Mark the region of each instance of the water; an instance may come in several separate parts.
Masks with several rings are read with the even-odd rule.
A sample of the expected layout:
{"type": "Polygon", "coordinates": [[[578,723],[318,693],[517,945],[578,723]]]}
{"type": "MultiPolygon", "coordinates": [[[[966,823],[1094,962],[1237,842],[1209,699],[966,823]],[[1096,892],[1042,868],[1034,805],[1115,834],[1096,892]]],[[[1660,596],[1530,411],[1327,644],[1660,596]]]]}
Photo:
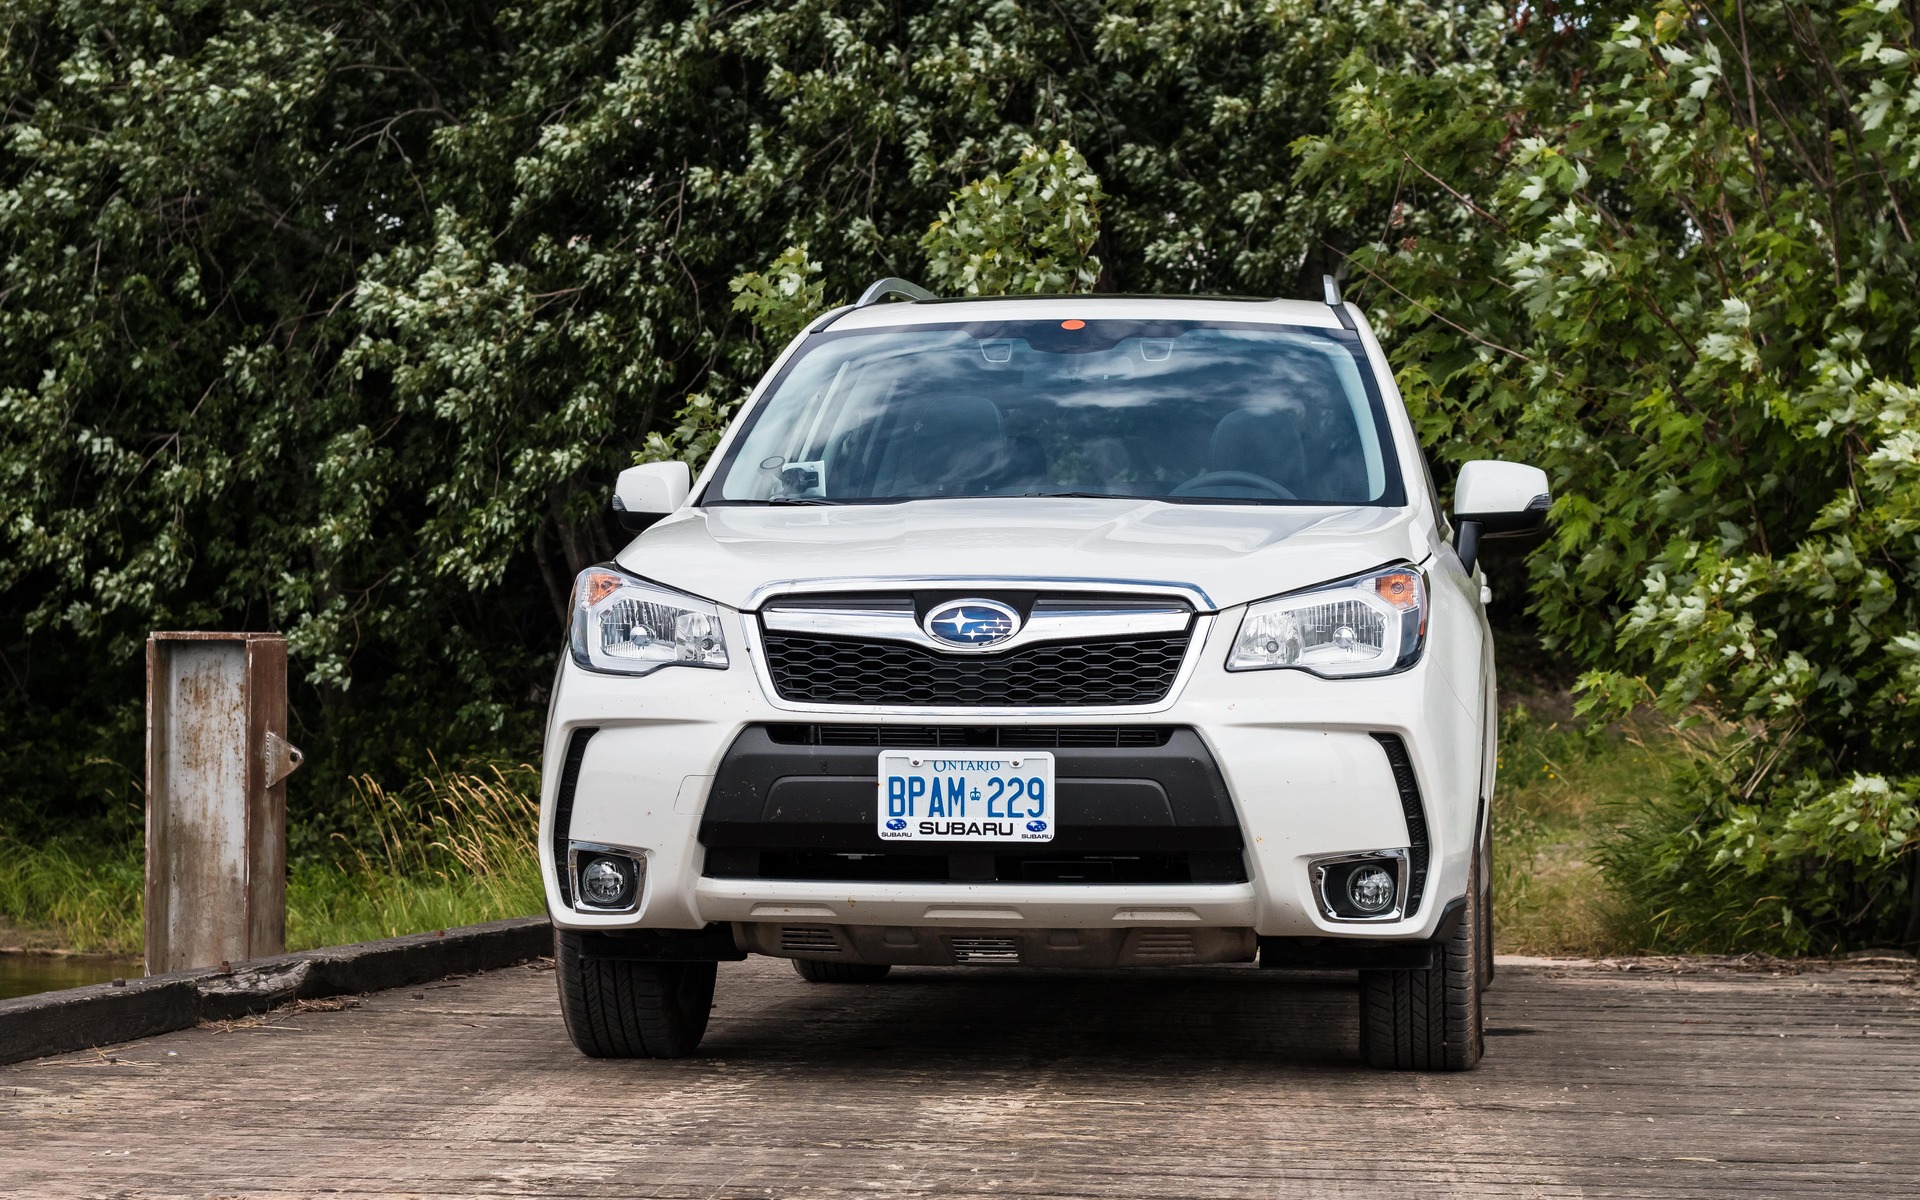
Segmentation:
{"type": "Polygon", "coordinates": [[[115,978],[139,978],[143,971],[139,960],[95,955],[62,955],[6,952],[0,954],[0,1000],[48,991],[79,987],[109,981],[115,978]]]}

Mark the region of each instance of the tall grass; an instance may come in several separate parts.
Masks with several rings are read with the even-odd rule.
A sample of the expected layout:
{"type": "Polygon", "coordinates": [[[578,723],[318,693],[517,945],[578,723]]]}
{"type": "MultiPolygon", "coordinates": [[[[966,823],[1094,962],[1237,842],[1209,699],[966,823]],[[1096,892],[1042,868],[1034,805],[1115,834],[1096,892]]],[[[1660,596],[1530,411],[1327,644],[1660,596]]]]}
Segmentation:
{"type": "Polygon", "coordinates": [[[357,836],[340,838],[341,853],[332,862],[299,864],[290,874],[288,890],[288,941],[290,949],[337,944],[538,913],[544,908],[537,844],[537,772],[529,766],[496,767],[461,774],[435,770],[402,792],[390,793],[369,777],[356,781],[352,813],[357,836]]]}
{"type": "MultiPolygon", "coordinates": [[[[1651,927],[1644,907],[1615,888],[1636,886],[1620,850],[1622,833],[1661,819],[1664,798],[1697,754],[1662,721],[1589,733],[1575,720],[1563,692],[1509,707],[1502,719],[1500,777],[1494,810],[1497,943],[1502,952],[1585,955],[1663,948],[1673,931],[1651,927]]],[[[531,767],[499,765],[476,770],[434,770],[394,792],[368,778],[357,781],[345,825],[327,855],[295,863],[288,885],[288,945],[295,949],[379,938],[541,912],[544,904],[537,864],[537,773],[531,767]]],[[[0,917],[38,932],[50,945],[138,953],[141,946],[142,865],[137,843],[111,850],[61,843],[33,846],[0,839],[0,917]]]]}
{"type": "MultiPolygon", "coordinates": [[[[287,889],[287,941],[289,950],[360,941],[538,913],[544,909],[537,854],[537,773],[532,767],[497,765],[474,771],[434,771],[395,792],[369,778],[357,780],[347,816],[348,833],[337,836],[327,857],[293,863],[287,889]]],[[[139,843],[105,848],[59,841],[33,846],[0,837],[0,918],[29,944],[136,954],[142,950],[143,862],[139,843]]]]}
{"type": "Polygon", "coordinates": [[[1651,949],[1631,897],[1621,895],[1608,851],[1622,823],[1662,801],[1692,760],[1692,748],[1656,715],[1629,726],[1590,730],[1572,715],[1563,695],[1514,705],[1502,715],[1499,774],[1494,803],[1494,862],[1496,945],[1499,952],[1553,955],[1599,955],[1651,949]]]}
{"type": "Polygon", "coordinates": [[[136,953],[141,949],[144,872],[139,846],[105,847],[62,842],[33,846],[0,836],[0,920],[17,928],[12,933],[30,946],[62,947],[79,950],[136,953]]]}
{"type": "Polygon", "coordinates": [[[1621,933],[1631,948],[1676,953],[1805,955],[1884,947],[1912,948],[1918,868],[1910,850],[1902,862],[1879,861],[1880,870],[1864,869],[1847,855],[1849,837],[1873,825],[1849,812],[1826,818],[1784,854],[1777,824],[1767,821],[1765,800],[1749,805],[1741,785],[1752,765],[1747,730],[1703,722],[1684,737],[1690,753],[1684,769],[1674,774],[1662,794],[1626,809],[1603,835],[1597,856],[1618,898],[1621,933]],[[1772,839],[1776,853],[1751,869],[1725,852],[1739,847],[1739,839],[1722,840],[1722,832],[1742,807],[1754,823],[1745,832],[1746,849],[1772,839]]]}

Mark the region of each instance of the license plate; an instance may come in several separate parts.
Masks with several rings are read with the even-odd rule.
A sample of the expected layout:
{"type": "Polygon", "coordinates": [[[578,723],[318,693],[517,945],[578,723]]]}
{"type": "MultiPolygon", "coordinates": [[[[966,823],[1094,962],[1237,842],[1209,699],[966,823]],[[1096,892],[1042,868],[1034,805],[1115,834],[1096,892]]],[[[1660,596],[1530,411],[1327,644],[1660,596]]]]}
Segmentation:
{"type": "Polygon", "coordinates": [[[882,840],[1048,842],[1053,839],[1055,824],[1054,757],[1045,751],[889,750],[878,756],[878,833],[882,840]]]}

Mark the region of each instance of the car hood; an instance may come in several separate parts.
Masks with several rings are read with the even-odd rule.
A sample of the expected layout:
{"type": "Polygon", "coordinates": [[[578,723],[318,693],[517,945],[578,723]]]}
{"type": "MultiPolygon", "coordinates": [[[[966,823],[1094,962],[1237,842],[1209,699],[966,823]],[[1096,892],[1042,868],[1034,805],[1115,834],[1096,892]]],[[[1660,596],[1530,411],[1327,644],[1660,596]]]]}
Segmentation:
{"type": "Polygon", "coordinates": [[[628,546],[618,563],[638,576],[733,607],[755,609],[764,588],[790,583],[830,585],[842,580],[971,579],[1005,581],[1088,580],[1179,585],[1199,592],[1205,609],[1216,610],[1342,577],[1393,561],[1423,561],[1430,550],[1407,508],[1206,506],[1123,499],[1008,498],[918,501],[881,505],[686,508],[659,523],[628,546]]]}

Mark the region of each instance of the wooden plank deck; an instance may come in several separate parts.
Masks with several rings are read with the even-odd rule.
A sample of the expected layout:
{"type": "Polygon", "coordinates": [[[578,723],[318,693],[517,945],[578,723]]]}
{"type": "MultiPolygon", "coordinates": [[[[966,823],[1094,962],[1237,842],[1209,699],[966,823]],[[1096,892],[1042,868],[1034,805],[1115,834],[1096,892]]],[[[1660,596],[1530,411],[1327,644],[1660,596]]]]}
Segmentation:
{"type": "Polygon", "coordinates": [[[1770,973],[1508,964],[1489,1000],[1492,1038],[1481,1070],[1461,1076],[1382,1075],[1356,1063],[1353,983],[1222,968],[1104,975],[918,968],[876,987],[807,986],[779,961],[722,965],[719,1004],[701,1057],[675,1062],[590,1062],[571,1050],[557,1016],[552,973],[523,967],[368,997],[335,1012],[313,1005],[224,1028],[205,1027],[116,1048],[0,1068],[0,1196],[305,1196],[860,1197],[1721,1196],[1920,1196],[1920,993],[1911,964],[1770,973]]]}

